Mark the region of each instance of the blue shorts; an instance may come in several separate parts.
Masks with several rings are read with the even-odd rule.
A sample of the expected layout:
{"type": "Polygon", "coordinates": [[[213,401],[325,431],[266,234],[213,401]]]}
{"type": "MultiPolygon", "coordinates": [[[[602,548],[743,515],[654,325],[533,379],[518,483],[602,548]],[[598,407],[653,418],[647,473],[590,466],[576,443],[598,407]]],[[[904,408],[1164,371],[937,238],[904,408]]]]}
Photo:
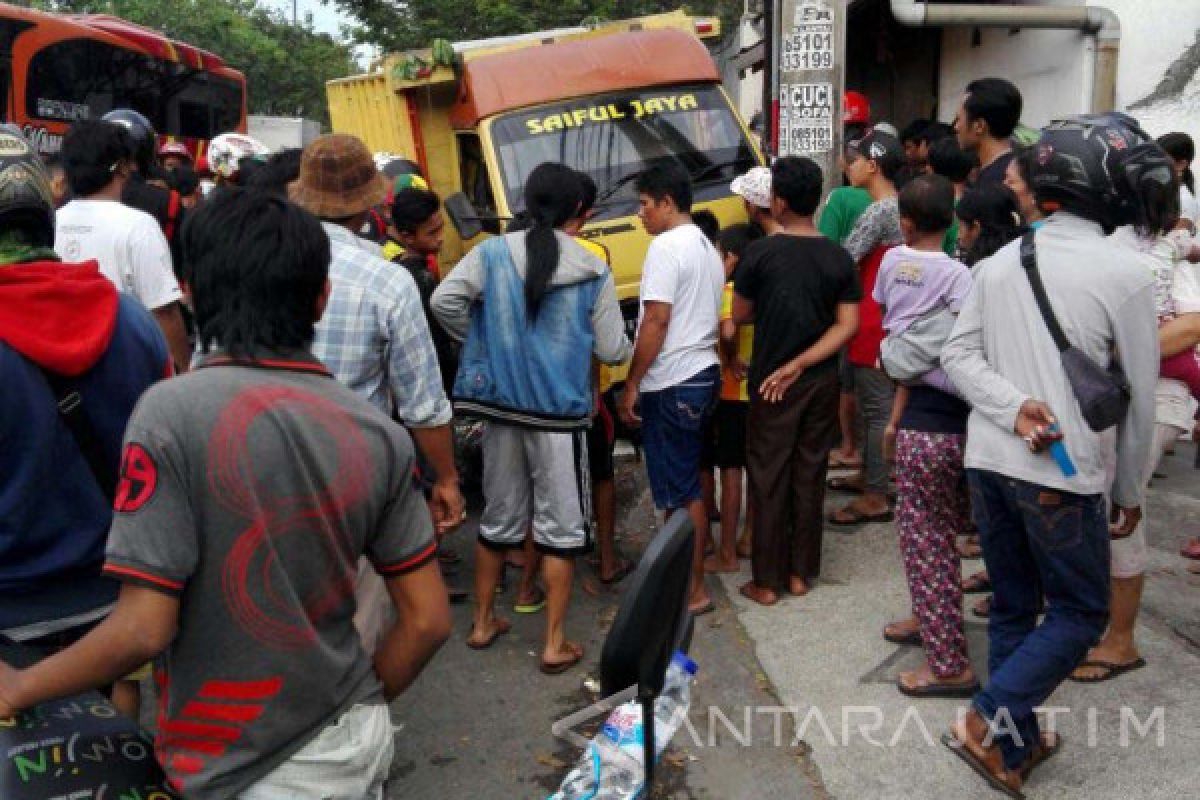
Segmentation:
{"type": "Polygon", "coordinates": [[[662,390],[641,392],[640,411],[642,422],[642,436],[648,476],[656,508],[666,510],[680,509],[701,497],[700,470],[704,438],[709,432],[708,422],[717,398],[719,370],[715,364],[679,384],[662,390]]]}

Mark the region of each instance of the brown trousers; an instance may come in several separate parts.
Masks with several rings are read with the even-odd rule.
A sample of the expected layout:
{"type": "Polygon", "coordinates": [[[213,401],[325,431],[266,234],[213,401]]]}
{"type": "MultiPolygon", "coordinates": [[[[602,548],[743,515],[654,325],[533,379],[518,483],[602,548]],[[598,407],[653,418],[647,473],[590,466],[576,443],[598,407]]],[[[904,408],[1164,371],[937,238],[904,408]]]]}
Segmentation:
{"type": "Polygon", "coordinates": [[[789,577],[793,575],[810,582],[819,575],[824,515],[823,508],[828,457],[839,435],[838,411],[839,387],[837,373],[833,371],[795,383],[780,403],[770,404],[757,397],[752,399],[747,426],[747,468],[750,489],[756,505],[753,533],[752,574],[756,585],[779,592],[786,590],[789,577]]]}

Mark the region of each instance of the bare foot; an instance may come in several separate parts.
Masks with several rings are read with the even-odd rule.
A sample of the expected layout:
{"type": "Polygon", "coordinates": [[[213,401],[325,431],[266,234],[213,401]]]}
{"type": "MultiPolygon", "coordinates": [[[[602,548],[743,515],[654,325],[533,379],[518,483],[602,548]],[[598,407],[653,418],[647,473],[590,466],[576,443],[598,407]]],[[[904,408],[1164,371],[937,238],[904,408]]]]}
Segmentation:
{"type": "Polygon", "coordinates": [[[789,577],[788,590],[789,594],[799,597],[804,596],[810,592],[810,586],[803,578],[796,576],[789,577]]]}
{"type": "Polygon", "coordinates": [[[584,655],[584,648],[577,643],[565,640],[559,649],[545,649],[541,657],[540,668],[543,673],[550,674],[558,674],[565,671],[581,661],[584,655]]]}
{"type": "Polygon", "coordinates": [[[704,568],[706,573],[737,573],[740,569],[737,558],[727,559],[718,554],[705,559],[704,568]]]}
{"type": "Polygon", "coordinates": [[[909,618],[891,623],[885,626],[884,633],[898,638],[902,638],[914,634],[919,634],[920,629],[918,620],[914,617],[909,618]]]}
{"type": "Polygon", "coordinates": [[[772,606],[778,603],[779,599],[779,595],[774,591],[764,587],[760,587],[752,581],[740,587],[739,592],[745,597],[760,605],[767,606],[772,606]]]}
{"type": "Polygon", "coordinates": [[[477,623],[466,641],[467,645],[473,649],[486,649],[495,643],[496,639],[507,633],[511,630],[511,623],[507,620],[500,618],[492,618],[490,621],[481,625],[477,623]]]}
{"type": "Polygon", "coordinates": [[[918,691],[933,687],[943,687],[956,688],[975,687],[978,683],[972,669],[968,667],[957,675],[941,678],[935,675],[929,665],[926,663],[916,670],[901,672],[898,677],[898,683],[901,688],[913,691],[918,691]]]}

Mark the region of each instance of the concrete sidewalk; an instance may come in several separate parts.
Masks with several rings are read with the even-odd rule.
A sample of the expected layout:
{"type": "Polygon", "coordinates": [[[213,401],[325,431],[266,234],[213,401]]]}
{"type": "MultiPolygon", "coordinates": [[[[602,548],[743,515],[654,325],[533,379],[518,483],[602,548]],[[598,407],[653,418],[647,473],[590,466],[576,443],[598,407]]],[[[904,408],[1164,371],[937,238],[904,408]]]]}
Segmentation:
{"type": "MultiPolygon", "coordinates": [[[[812,765],[829,796],[851,800],[892,798],[999,797],[938,741],[965,701],[908,699],[893,686],[899,672],[917,667],[924,658],[919,648],[896,647],[881,639],[882,626],[907,614],[908,596],[893,526],[867,525],[849,534],[826,529],[823,575],[816,591],[804,598],[788,598],[770,610],[753,605],[736,594],[748,571],[722,579],[782,705],[799,709],[800,736],[811,750],[812,765]]],[[[1200,671],[1200,577],[1189,574],[1177,551],[1188,536],[1200,533],[1200,483],[1193,468],[1191,444],[1165,460],[1148,498],[1152,563],[1137,637],[1149,667],[1100,685],[1064,684],[1047,704],[1071,709],[1058,718],[1065,745],[1062,753],[1038,771],[1025,788],[1028,798],[1107,800],[1199,797],[1195,758],[1200,751],[1200,694],[1195,683],[1200,671]],[[1144,738],[1136,726],[1155,720],[1144,738]]],[[[968,615],[968,634],[973,664],[982,678],[986,672],[986,622],[968,615]]],[[[982,567],[981,561],[964,562],[965,574],[982,567]]],[[[832,494],[830,508],[847,501],[847,496],[832,494]]],[[[790,744],[755,740],[758,747],[790,744]]]]}

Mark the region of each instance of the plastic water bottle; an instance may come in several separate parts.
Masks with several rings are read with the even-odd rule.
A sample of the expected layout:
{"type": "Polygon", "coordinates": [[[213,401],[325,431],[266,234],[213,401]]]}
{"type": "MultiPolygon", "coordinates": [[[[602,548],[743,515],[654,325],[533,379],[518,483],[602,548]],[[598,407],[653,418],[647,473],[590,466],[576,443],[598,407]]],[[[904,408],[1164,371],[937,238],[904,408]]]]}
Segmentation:
{"type": "MultiPolygon", "coordinates": [[[[641,796],[645,787],[644,754],[644,735],[641,705],[633,700],[616,708],[550,800],[631,800],[641,796]]],[[[677,652],[673,657],[665,677],[663,690],[655,701],[655,763],[682,724],[690,706],[690,693],[697,667],[685,654],[677,652]]]]}
{"type": "MultiPolygon", "coordinates": [[[[1069,455],[1062,439],[1058,439],[1051,443],[1049,449],[1050,454],[1059,467],[1063,475],[1068,478],[1073,477],[1077,474],[1077,470],[1072,460],[1069,455]]],[[[1051,433],[1059,434],[1060,428],[1056,422],[1049,429],[1051,433]]]]}

